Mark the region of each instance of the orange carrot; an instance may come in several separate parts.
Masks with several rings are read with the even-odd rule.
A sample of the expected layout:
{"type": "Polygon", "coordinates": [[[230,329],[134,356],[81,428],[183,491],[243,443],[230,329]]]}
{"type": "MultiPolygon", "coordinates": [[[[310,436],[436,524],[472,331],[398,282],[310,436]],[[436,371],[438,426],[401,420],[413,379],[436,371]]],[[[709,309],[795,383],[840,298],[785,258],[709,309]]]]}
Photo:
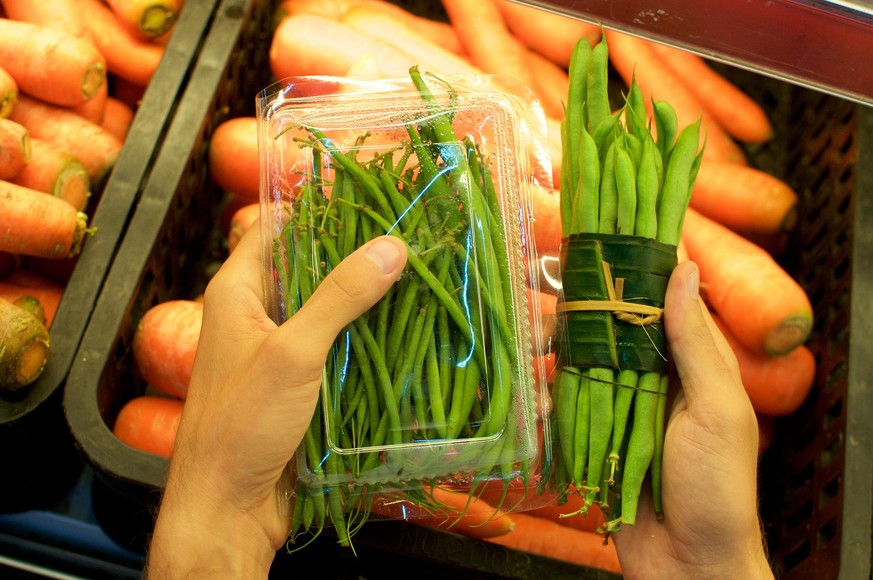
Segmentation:
{"type": "Polygon", "coordinates": [[[557,192],[538,187],[531,188],[533,223],[532,228],[538,254],[556,253],[560,248],[562,235],[559,206],[560,199],[557,192]]]}
{"type": "Polygon", "coordinates": [[[400,20],[433,42],[437,43],[445,49],[455,54],[463,54],[464,50],[456,33],[450,24],[417,15],[396,4],[382,0],[285,0],[280,5],[277,11],[279,19],[292,15],[304,13],[317,15],[337,20],[341,20],[348,11],[356,7],[365,6],[371,11],[385,14],[400,20]]]}
{"type": "Polygon", "coordinates": [[[402,78],[408,76],[408,70],[415,62],[414,58],[386,40],[371,37],[356,30],[350,26],[328,18],[304,13],[287,17],[279,25],[273,35],[269,55],[272,74],[279,79],[292,76],[313,75],[343,76],[363,55],[370,54],[378,65],[382,76],[402,78]]]}
{"type": "Polygon", "coordinates": [[[786,354],[806,341],[812,329],[813,315],[811,303],[805,291],[766,251],[727,228],[689,208],[683,226],[682,238],[690,259],[699,265],[701,283],[706,285],[706,295],[710,305],[723,320],[740,342],[755,352],[773,355],[786,354]]]}
{"type": "Polygon", "coordinates": [[[26,127],[33,138],[41,139],[70,152],[85,166],[94,186],[101,183],[114,165],[122,147],[122,142],[98,125],[90,122],[68,109],[47,104],[22,94],[10,118],[26,127]]]}
{"type": "Polygon", "coordinates": [[[115,420],[112,433],[122,442],[136,449],[164,457],[170,458],[184,405],[180,400],[156,396],[142,395],[132,399],[123,406],[115,420]]]}
{"type": "Polygon", "coordinates": [[[479,539],[487,539],[503,536],[511,532],[514,527],[513,521],[515,516],[507,513],[468,493],[451,490],[447,488],[434,487],[424,493],[431,492],[434,505],[419,505],[411,500],[390,496],[378,496],[374,499],[371,510],[374,514],[393,519],[405,520],[418,525],[444,530],[479,539]]]}
{"type": "Polygon", "coordinates": [[[621,569],[613,542],[605,544],[601,535],[592,532],[574,529],[557,523],[552,520],[516,512],[512,517],[516,525],[514,530],[507,535],[486,540],[505,547],[540,555],[584,566],[620,573],[621,569]]]}
{"type": "Polygon", "coordinates": [[[505,25],[495,0],[441,0],[450,21],[472,62],[486,73],[505,75],[515,79],[529,87],[534,87],[534,78],[527,66],[525,56],[525,47],[517,38],[512,35],[505,25]]]}
{"type": "Polygon", "coordinates": [[[13,178],[8,180],[17,185],[50,194],[65,200],[82,212],[87,206],[91,191],[90,178],[86,169],[72,154],[41,139],[31,139],[31,158],[25,167],[13,178]]]}
{"type": "Polygon", "coordinates": [[[77,37],[87,37],[87,29],[83,21],[75,0],[0,0],[0,4],[5,10],[7,17],[16,20],[34,23],[56,29],[77,37]]]}
{"type": "Polygon", "coordinates": [[[212,181],[225,191],[232,192],[253,202],[258,200],[260,175],[258,147],[257,118],[246,116],[225,120],[214,130],[209,146],[209,170],[212,181]]]}
{"type": "Polygon", "coordinates": [[[13,77],[0,65],[0,119],[7,118],[10,114],[18,99],[18,87],[13,77]]]}
{"type": "Polygon", "coordinates": [[[3,347],[0,351],[0,391],[16,391],[33,383],[41,374],[44,369],[50,350],[50,339],[46,327],[33,315],[4,299],[0,299],[0,343],[3,347]]]}
{"type": "Polygon", "coordinates": [[[126,138],[131,125],[132,125],[135,113],[131,107],[121,100],[109,95],[105,104],[104,117],[101,126],[107,131],[123,142],[126,138]]]}
{"type": "Polygon", "coordinates": [[[144,380],[159,391],[184,400],[186,396],[202,323],[203,307],[200,303],[189,300],[170,300],[156,305],[148,309],[139,322],[134,334],[133,347],[134,360],[144,380]]]}
{"type": "Polygon", "coordinates": [[[260,212],[260,204],[256,202],[248,204],[236,210],[233,214],[230,224],[227,239],[229,252],[232,252],[244,234],[256,223],[259,218],[260,212]]]}
{"type": "Polygon", "coordinates": [[[87,216],[62,199],[0,180],[0,250],[19,254],[50,258],[63,258],[78,254],[87,234],[92,232],[87,227],[87,216]]]}
{"type": "Polygon", "coordinates": [[[753,234],[771,235],[790,232],[795,225],[798,195],[787,183],[761,170],[732,163],[719,162],[707,159],[702,162],[694,185],[690,205],[700,213],[744,235],[753,234]]]}
{"type": "Polygon", "coordinates": [[[620,32],[607,29],[606,36],[609,48],[610,61],[628,85],[634,77],[643,94],[647,108],[651,115],[651,100],[666,101],[675,109],[679,127],[690,125],[702,119],[706,139],[705,158],[746,164],[747,160],[743,151],[705,109],[700,100],[687,88],[653,48],[651,42],[620,32]]]}
{"type": "Polygon", "coordinates": [[[99,51],[104,55],[109,72],[140,86],[147,85],[157,68],[163,55],[164,46],[139,39],[129,32],[108,6],[99,0],[79,0],[79,6],[91,38],[99,51]]]}
{"type": "Polygon", "coordinates": [[[569,77],[565,69],[532,50],[525,50],[525,61],[530,69],[534,84],[531,88],[538,96],[547,115],[557,120],[564,119],[564,107],[569,88],[569,77]]]}
{"type": "Polygon", "coordinates": [[[592,46],[600,40],[601,30],[599,26],[510,0],[497,0],[496,4],[508,29],[528,47],[562,67],[567,69],[574,46],[581,39],[587,39],[592,46]]]}
{"type": "Polygon", "coordinates": [[[171,28],[178,18],[184,3],[180,0],[106,0],[106,2],[121,22],[133,33],[145,39],[149,39],[161,36],[171,28]]]}
{"type": "Polygon", "coordinates": [[[581,531],[594,532],[605,522],[606,518],[602,510],[590,510],[586,516],[581,516],[580,511],[585,502],[584,496],[577,493],[568,493],[563,504],[558,504],[557,497],[553,497],[551,501],[544,505],[525,510],[526,514],[537,517],[550,520],[560,525],[576,529],[581,531]]]}
{"type": "Polygon", "coordinates": [[[24,294],[10,301],[14,305],[23,309],[37,319],[44,325],[46,324],[46,318],[44,308],[38,299],[31,295],[24,294]]]}
{"type": "Polygon", "coordinates": [[[653,48],[680,78],[685,86],[694,93],[709,113],[730,135],[741,141],[751,143],[762,143],[772,138],[773,129],[769,119],[762,107],[747,94],[709,66],[703,58],[689,52],[657,43],[652,43],[653,48]]]}
{"type": "Polygon", "coordinates": [[[17,175],[27,164],[31,156],[31,140],[30,135],[26,128],[17,122],[7,119],[0,119],[0,179],[9,179],[17,175]]]}
{"type": "Polygon", "coordinates": [[[86,101],[76,106],[71,108],[75,112],[87,120],[98,125],[102,124],[105,112],[109,91],[108,83],[104,83],[97,93],[86,101]]]}
{"type": "Polygon", "coordinates": [[[8,19],[0,19],[0,63],[15,80],[21,91],[51,103],[64,106],[78,105],[93,96],[106,81],[106,60],[93,44],[86,39],[58,30],[37,24],[8,19]]]}
{"type": "Polygon", "coordinates": [[[347,10],[340,21],[363,33],[388,42],[396,46],[398,50],[406,53],[413,59],[409,64],[417,64],[424,70],[445,75],[471,75],[483,72],[466,59],[447,50],[437,43],[428,39],[418,31],[392,15],[373,7],[373,3],[361,3],[347,10]]]}
{"type": "Polygon", "coordinates": [[[771,356],[752,351],[739,341],[721,318],[716,315],[713,318],[733,350],[738,362],[743,384],[757,414],[774,417],[788,415],[798,410],[808,395],[815,381],[816,371],[816,363],[814,355],[805,345],[800,345],[783,356],[771,356]]]}
{"type": "Polygon", "coordinates": [[[22,270],[18,270],[6,280],[0,280],[0,298],[13,302],[23,296],[33,296],[39,301],[43,308],[45,319],[44,323],[46,327],[50,328],[64,290],[63,286],[54,281],[40,275],[22,270]]]}

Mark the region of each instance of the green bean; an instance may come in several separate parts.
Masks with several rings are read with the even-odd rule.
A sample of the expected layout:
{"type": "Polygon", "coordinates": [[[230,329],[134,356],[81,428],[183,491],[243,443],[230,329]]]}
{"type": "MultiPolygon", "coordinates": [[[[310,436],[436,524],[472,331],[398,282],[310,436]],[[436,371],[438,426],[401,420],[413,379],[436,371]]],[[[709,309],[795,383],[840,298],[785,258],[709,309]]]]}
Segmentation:
{"type": "Polygon", "coordinates": [[[578,369],[571,367],[562,367],[557,373],[554,384],[555,396],[554,404],[557,417],[557,435],[561,444],[562,457],[566,465],[570,466],[574,465],[575,431],[577,416],[577,402],[581,375],[578,369]]]}
{"type": "Polygon", "coordinates": [[[615,484],[615,474],[620,458],[620,451],[625,439],[625,432],[629,417],[630,410],[638,380],[638,372],[634,370],[621,370],[616,380],[617,386],[614,404],[614,416],[611,451],[607,459],[610,465],[608,482],[611,486],[615,484]]]}
{"type": "MultiPolygon", "coordinates": [[[[583,127],[580,134],[580,178],[574,196],[573,208],[579,208],[578,218],[572,217],[572,230],[566,230],[571,233],[586,232],[591,233],[597,231],[601,204],[600,197],[601,166],[597,151],[597,147],[593,136],[583,127]]],[[[571,211],[571,215],[576,212],[571,211]]]]}
{"type": "Polygon", "coordinates": [[[591,431],[591,393],[590,370],[584,368],[581,372],[575,406],[574,405],[575,421],[573,436],[574,441],[572,454],[573,462],[568,464],[572,481],[577,490],[582,490],[585,484],[585,478],[588,467],[588,459],[591,431]]]}
{"type": "Polygon", "coordinates": [[[653,456],[655,436],[655,418],[659,396],[660,375],[656,373],[643,373],[640,378],[634,404],[633,424],[630,433],[622,478],[621,511],[621,524],[635,525],[639,498],[644,480],[653,456]]]}
{"type": "Polygon", "coordinates": [[[700,120],[682,130],[667,164],[664,179],[664,184],[658,211],[658,231],[657,240],[666,244],[677,245],[681,235],[681,223],[687,207],[692,184],[691,179],[693,168],[698,158],[700,120]]]}
{"type": "Polygon", "coordinates": [[[427,379],[428,391],[427,396],[431,413],[433,429],[439,438],[445,439],[447,435],[445,410],[443,402],[442,379],[440,372],[437,351],[436,349],[437,339],[433,334],[428,342],[425,363],[425,371],[427,379]]]}
{"type": "MultiPolygon", "coordinates": [[[[562,133],[564,156],[567,160],[566,175],[569,188],[576,188],[580,178],[581,157],[580,140],[583,131],[588,125],[588,114],[584,104],[587,100],[587,73],[591,57],[591,47],[587,41],[580,41],[574,47],[569,65],[570,83],[568,88],[567,107],[562,127],[567,128],[562,133]]],[[[566,225],[570,224],[568,212],[566,225]]],[[[569,231],[569,227],[564,227],[565,231],[569,231]]],[[[562,192],[570,192],[562,188],[562,192]]],[[[565,173],[562,169],[562,179],[565,173]]]]}
{"type": "Polygon", "coordinates": [[[628,133],[635,135],[642,143],[646,138],[651,136],[646,120],[646,111],[643,93],[634,79],[632,79],[626,101],[624,111],[628,133]]]}
{"type": "Polygon", "coordinates": [[[613,380],[613,369],[602,367],[592,367],[590,371],[590,427],[588,459],[586,484],[584,488],[586,492],[585,507],[591,507],[598,493],[606,490],[600,490],[601,475],[605,466],[612,432],[614,391],[613,380]]]}
{"type": "Polygon", "coordinates": [[[618,194],[615,179],[615,143],[610,145],[605,158],[601,174],[600,195],[600,204],[598,226],[598,233],[609,234],[614,234],[616,231],[616,226],[618,202],[618,194]]]}
{"type": "Polygon", "coordinates": [[[632,235],[635,230],[635,221],[637,210],[636,171],[630,155],[624,147],[620,145],[615,150],[614,169],[617,198],[616,220],[615,233],[619,234],[632,235]]]}
{"type": "Polygon", "coordinates": [[[656,163],[659,156],[655,142],[651,135],[647,135],[644,139],[642,154],[636,177],[637,189],[637,205],[635,229],[635,235],[648,238],[655,238],[657,234],[657,206],[660,189],[660,180],[656,163]]]}
{"type": "Polygon", "coordinates": [[[663,458],[666,412],[667,391],[669,380],[668,374],[660,377],[658,391],[657,410],[656,408],[654,431],[654,446],[651,467],[651,480],[653,495],[653,505],[656,515],[659,520],[663,520],[662,495],[662,466],[663,458]]]}
{"type": "Polygon", "coordinates": [[[600,121],[610,116],[611,112],[611,107],[609,102],[608,87],[608,49],[605,36],[592,49],[590,63],[588,68],[586,101],[589,127],[597,127],[600,121]]]}
{"type": "Polygon", "coordinates": [[[668,163],[678,131],[678,119],[675,111],[669,103],[664,101],[653,101],[653,110],[657,134],[657,143],[664,165],[668,163]]]}

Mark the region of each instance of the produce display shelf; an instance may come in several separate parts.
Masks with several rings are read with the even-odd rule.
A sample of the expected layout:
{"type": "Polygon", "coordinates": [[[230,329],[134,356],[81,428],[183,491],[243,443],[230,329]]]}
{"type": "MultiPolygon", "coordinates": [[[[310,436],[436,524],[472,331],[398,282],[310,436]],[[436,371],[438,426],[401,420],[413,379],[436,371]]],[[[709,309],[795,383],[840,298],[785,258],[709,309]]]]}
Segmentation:
{"type": "Polygon", "coordinates": [[[189,0],[181,13],[175,31],[166,45],[164,55],[141,100],[116,164],[106,180],[92,195],[98,202],[88,209],[95,234],[87,239],[67,282],[50,330],[51,352],[45,369],[35,383],[17,392],[0,394],[0,461],[4,474],[16,474],[0,478],[0,512],[12,512],[50,504],[66,494],[81,470],[82,463],[67,425],[62,406],[63,389],[68,373],[117,248],[121,242],[129,219],[176,107],[178,98],[187,81],[210,23],[218,0],[189,0]]]}
{"type": "MultiPolygon", "coordinates": [[[[751,163],[788,182],[800,195],[798,223],[781,261],[812,298],[816,323],[809,343],[820,369],[812,393],[799,412],[777,421],[774,442],[761,460],[761,506],[765,532],[774,568],[780,578],[870,578],[873,510],[873,429],[870,388],[871,360],[868,341],[873,340],[873,315],[863,302],[870,293],[873,247],[863,225],[873,219],[872,201],[863,193],[873,185],[873,116],[868,108],[851,100],[735,67],[725,67],[725,73],[764,106],[774,123],[775,139],[747,150],[751,163]]],[[[254,94],[270,82],[267,61],[272,12],[269,3],[252,0],[223,0],[220,6],[116,256],[67,379],[63,407],[78,448],[95,474],[91,490],[95,517],[105,532],[127,550],[143,552],[151,529],[153,512],[167,474],[167,460],[124,446],[110,430],[122,405],[147,387],[132,362],[131,345],[136,323],[149,307],[170,298],[195,298],[222,257],[221,236],[214,230],[222,208],[221,193],[209,179],[207,157],[209,137],[221,121],[240,114],[254,114],[254,94]]],[[[328,533],[305,550],[276,560],[276,569],[293,569],[310,561],[338,579],[389,573],[384,562],[425,562],[415,570],[466,577],[544,577],[609,578],[611,574],[536,557],[490,544],[401,522],[371,522],[356,535],[356,556],[337,546],[328,533]]]]}
{"type": "Polygon", "coordinates": [[[868,65],[869,55],[873,53],[873,5],[866,1],[836,0],[746,0],[742,2],[662,0],[656,3],[639,0],[616,2],[609,0],[522,0],[521,3],[592,22],[674,46],[738,67],[865,104],[873,104],[873,72],[868,65]]]}

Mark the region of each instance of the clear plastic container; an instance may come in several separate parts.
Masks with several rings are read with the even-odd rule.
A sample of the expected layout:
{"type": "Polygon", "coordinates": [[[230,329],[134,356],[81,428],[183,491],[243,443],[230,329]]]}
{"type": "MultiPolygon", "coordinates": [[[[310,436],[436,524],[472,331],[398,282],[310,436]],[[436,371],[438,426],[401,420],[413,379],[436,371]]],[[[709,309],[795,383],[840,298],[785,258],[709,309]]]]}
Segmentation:
{"type": "Polygon", "coordinates": [[[557,257],[538,254],[533,234],[533,188],[551,189],[549,173],[535,168],[549,167],[544,116],[530,91],[505,78],[486,76],[440,79],[411,70],[409,79],[369,81],[322,77],[289,78],[264,90],[258,98],[262,204],[261,228],[264,245],[267,306],[278,323],[292,316],[341,259],[374,237],[387,234],[403,238],[410,256],[401,277],[383,299],[339,335],[324,367],[320,401],[303,446],[295,459],[295,493],[317,495],[339,493],[346,511],[353,502],[391,496],[392,502],[410,500],[403,517],[433,513],[433,506],[417,512],[421,490],[437,486],[471,490],[488,481],[532,491],[550,432],[541,412],[547,391],[542,364],[548,349],[539,301],[528,299],[548,277],[542,269],[557,257]]]}

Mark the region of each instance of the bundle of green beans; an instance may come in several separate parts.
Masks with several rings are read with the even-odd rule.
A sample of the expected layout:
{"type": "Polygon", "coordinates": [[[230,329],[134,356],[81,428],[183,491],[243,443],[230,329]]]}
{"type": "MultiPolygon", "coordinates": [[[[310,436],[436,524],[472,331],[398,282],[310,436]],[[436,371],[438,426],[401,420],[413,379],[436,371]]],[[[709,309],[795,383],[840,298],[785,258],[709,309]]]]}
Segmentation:
{"type": "Polygon", "coordinates": [[[454,106],[440,104],[415,66],[409,72],[423,104],[417,117],[404,124],[409,139],[366,159],[360,154],[368,136],[361,134],[355,146],[342,149],[319,128],[307,126],[304,146],[311,147],[313,163],[297,196],[293,199],[289,221],[274,243],[273,261],[288,317],[299,309],[332,268],[357,248],[378,236],[388,234],[401,238],[408,247],[408,265],[402,277],[370,311],[352,323],[339,338],[325,368],[321,398],[304,441],[305,463],[298,466],[297,500],[293,516],[292,540],[306,532],[317,536],[329,518],[343,544],[348,544],[355,530],[367,519],[373,494],[403,489],[405,497],[423,505],[432,504],[428,486],[447,476],[462,475],[472,480],[527,478],[527,460],[534,451],[535,437],[519,428],[519,418],[534,409],[524,374],[531,364],[528,349],[520,348],[516,329],[518,282],[511,268],[511,252],[519,240],[508,238],[491,168],[473,138],[460,138],[453,127],[454,106]]]}
{"type": "Polygon", "coordinates": [[[640,89],[633,82],[616,112],[611,109],[608,85],[608,49],[605,37],[592,48],[584,39],[576,45],[570,65],[570,89],[562,129],[561,214],[564,243],[562,247],[562,327],[564,350],[559,353],[559,370],[553,385],[554,417],[558,446],[552,480],[560,491],[571,490],[585,495],[584,514],[595,504],[608,514],[602,530],[606,535],[636,521],[638,501],[646,475],[650,472],[656,514],[663,518],[661,502],[661,461],[663,449],[668,355],[660,317],[667,280],[676,262],[676,248],[702,153],[699,122],[679,130],[675,112],[667,102],[653,102],[654,136],[640,89]]]}

